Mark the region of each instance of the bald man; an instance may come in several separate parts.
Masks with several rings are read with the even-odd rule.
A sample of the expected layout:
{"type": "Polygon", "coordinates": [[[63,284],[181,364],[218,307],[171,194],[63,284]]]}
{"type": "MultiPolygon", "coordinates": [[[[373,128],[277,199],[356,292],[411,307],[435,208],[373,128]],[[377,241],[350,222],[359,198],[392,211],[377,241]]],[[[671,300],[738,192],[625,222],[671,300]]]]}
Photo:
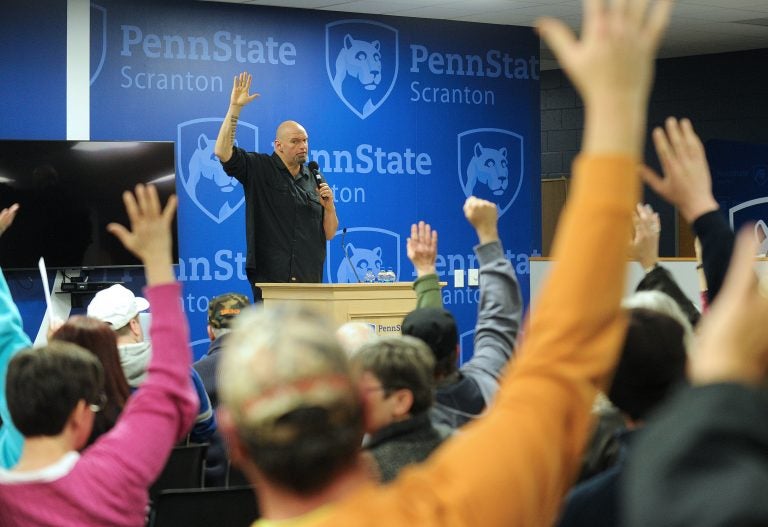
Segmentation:
{"type": "Polygon", "coordinates": [[[261,292],[254,283],[285,282],[321,282],[327,241],[333,238],[338,227],[333,192],[322,178],[318,181],[304,165],[308,157],[308,136],[306,130],[296,121],[285,121],[278,126],[274,143],[274,151],[271,155],[249,152],[234,146],[236,126],[242,108],[258,97],[257,93],[249,94],[252,76],[244,72],[235,77],[228,112],[222,124],[215,146],[215,153],[228,175],[237,179],[243,185],[246,207],[246,226],[247,248],[246,271],[255,301],[261,301],[261,292]]]}

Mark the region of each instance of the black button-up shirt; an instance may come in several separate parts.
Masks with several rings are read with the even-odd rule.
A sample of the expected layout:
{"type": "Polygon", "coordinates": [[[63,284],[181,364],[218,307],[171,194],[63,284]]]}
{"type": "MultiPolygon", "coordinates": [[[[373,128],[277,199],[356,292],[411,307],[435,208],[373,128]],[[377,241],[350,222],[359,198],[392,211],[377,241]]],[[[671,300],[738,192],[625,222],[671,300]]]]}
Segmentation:
{"type": "Polygon", "coordinates": [[[231,159],[223,164],[225,172],[239,181],[243,186],[245,201],[247,252],[246,269],[255,282],[321,282],[326,251],[326,241],[323,225],[324,210],[316,191],[317,183],[304,165],[294,179],[276,152],[271,155],[251,152],[235,147],[231,159]]]}

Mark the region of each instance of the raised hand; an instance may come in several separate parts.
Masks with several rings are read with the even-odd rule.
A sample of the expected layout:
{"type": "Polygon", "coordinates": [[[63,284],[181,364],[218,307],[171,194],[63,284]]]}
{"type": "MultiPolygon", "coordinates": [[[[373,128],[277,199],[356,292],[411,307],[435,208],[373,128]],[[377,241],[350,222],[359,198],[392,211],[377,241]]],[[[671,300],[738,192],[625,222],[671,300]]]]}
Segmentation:
{"type": "Polygon", "coordinates": [[[636,208],[636,213],[634,219],[634,234],[631,246],[631,256],[640,263],[645,270],[652,268],[658,261],[658,248],[661,229],[659,215],[647,204],[638,204],[636,208]]]}
{"type": "Polygon", "coordinates": [[[491,242],[499,239],[497,226],[498,214],[497,206],[492,202],[478,198],[474,196],[470,196],[465,202],[463,209],[465,216],[469,222],[475,229],[481,244],[491,242]]]}
{"type": "Polygon", "coordinates": [[[421,220],[418,224],[412,224],[411,229],[411,234],[407,241],[407,255],[409,259],[413,264],[419,277],[429,274],[436,274],[436,263],[438,234],[436,230],[432,230],[430,225],[421,220]]]}
{"type": "Polygon", "coordinates": [[[242,107],[253,101],[253,100],[261,95],[257,93],[249,94],[252,79],[252,75],[245,72],[243,72],[234,77],[234,81],[230,101],[230,105],[235,106],[242,107]]]}
{"type": "Polygon", "coordinates": [[[754,256],[757,250],[757,243],[750,228],[744,228],[739,234],[724,284],[711,308],[704,317],[700,325],[695,353],[691,357],[690,374],[692,382],[700,384],[719,382],[739,382],[758,385],[764,382],[768,373],[768,326],[765,322],[768,317],[768,276],[763,276],[758,283],[753,270],[754,256]]]}
{"type": "Polygon", "coordinates": [[[678,120],[670,116],[666,121],[666,129],[658,127],[653,130],[653,140],[664,174],[663,178],[649,167],[642,167],[641,174],[645,182],[659,195],[678,208],[687,222],[691,223],[702,214],[719,208],[712,194],[711,177],[703,145],[694,130],[691,122],[687,119],[678,120]]]}
{"type": "Polygon", "coordinates": [[[111,223],[107,226],[107,230],[117,237],[126,248],[140,259],[145,264],[148,284],[170,281],[174,279],[171,265],[172,245],[172,238],[171,227],[173,221],[177,203],[175,194],[169,198],[165,208],[161,208],[160,202],[156,188],[152,185],[145,186],[140,184],[135,187],[134,193],[127,191],[123,193],[123,198],[130,224],[130,230],[118,223],[111,223]]]}
{"type": "Polygon", "coordinates": [[[5,208],[0,211],[0,236],[11,226],[19,209],[19,203],[15,203],[9,207],[5,208]]]}
{"type": "Polygon", "coordinates": [[[581,38],[577,40],[573,33],[564,22],[551,18],[544,18],[537,22],[537,29],[584,100],[586,124],[583,152],[597,152],[630,153],[640,156],[648,97],[653,77],[654,57],[670,15],[671,0],[656,0],[650,8],[648,0],[612,0],[607,6],[605,0],[584,0],[584,11],[581,38]],[[593,122],[599,122],[601,126],[589,126],[593,122]]]}

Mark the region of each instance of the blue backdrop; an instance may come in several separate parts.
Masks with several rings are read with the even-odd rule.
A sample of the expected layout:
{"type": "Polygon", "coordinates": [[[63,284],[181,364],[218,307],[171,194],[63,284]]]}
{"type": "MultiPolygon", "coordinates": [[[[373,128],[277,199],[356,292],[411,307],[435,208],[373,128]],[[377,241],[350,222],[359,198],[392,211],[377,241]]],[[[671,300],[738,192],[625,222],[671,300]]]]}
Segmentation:
{"type": "MultiPolygon", "coordinates": [[[[415,275],[404,250],[411,223],[424,219],[440,232],[438,271],[449,284],[444,290],[445,305],[455,313],[461,330],[464,358],[470,354],[478,293],[477,287],[453,288],[453,270],[478,267],[471,248],[477,241],[460,208],[470,193],[495,201],[500,209],[501,238],[528,297],[528,255],[540,253],[539,41],[529,28],[200,2],[136,2],[101,0],[91,6],[91,140],[176,140],[177,191],[179,195],[180,277],[185,283],[184,307],[189,315],[196,356],[205,352],[205,314],[209,297],[227,291],[251,293],[244,276],[244,211],[241,185],[224,175],[211,150],[226,109],[234,75],[244,70],[254,74],[252,89],[262,95],[243,111],[237,133],[238,146],[270,153],[276,126],[285,119],[301,121],[310,136],[310,159],[316,160],[336,194],[338,215],[356,268],[392,268],[400,281],[411,281],[415,275]]],[[[13,77],[5,87],[11,100],[19,100],[17,88],[46,99],[52,120],[18,127],[29,109],[22,104],[4,108],[3,138],[64,137],[65,102],[64,9],[30,13],[47,2],[34,0],[12,10],[14,48],[27,45],[22,33],[34,31],[46,53],[50,78],[45,86],[26,86],[22,77],[13,77]],[[57,29],[43,34],[39,30],[40,21],[57,29]]],[[[329,242],[324,281],[333,283],[355,280],[337,238],[329,242]]],[[[29,332],[36,332],[41,311],[35,291],[20,299],[29,332]]],[[[3,51],[5,69],[25,60],[24,55],[3,51]]],[[[119,273],[137,292],[142,282],[138,272],[119,273]]],[[[28,278],[10,280],[16,294],[28,278]]]]}

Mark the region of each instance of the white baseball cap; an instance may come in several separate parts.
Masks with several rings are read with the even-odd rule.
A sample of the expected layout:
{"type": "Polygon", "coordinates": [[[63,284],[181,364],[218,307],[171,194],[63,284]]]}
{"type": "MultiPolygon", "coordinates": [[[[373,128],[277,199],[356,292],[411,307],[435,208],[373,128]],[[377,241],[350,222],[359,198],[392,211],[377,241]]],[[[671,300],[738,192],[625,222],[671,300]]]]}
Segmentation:
{"type": "Polygon", "coordinates": [[[110,324],[114,330],[120,329],[126,325],[140,312],[147,310],[149,307],[149,303],[145,298],[136,296],[130,290],[119,284],[115,284],[98,292],[88,306],[87,311],[88,316],[96,318],[110,324]]]}

